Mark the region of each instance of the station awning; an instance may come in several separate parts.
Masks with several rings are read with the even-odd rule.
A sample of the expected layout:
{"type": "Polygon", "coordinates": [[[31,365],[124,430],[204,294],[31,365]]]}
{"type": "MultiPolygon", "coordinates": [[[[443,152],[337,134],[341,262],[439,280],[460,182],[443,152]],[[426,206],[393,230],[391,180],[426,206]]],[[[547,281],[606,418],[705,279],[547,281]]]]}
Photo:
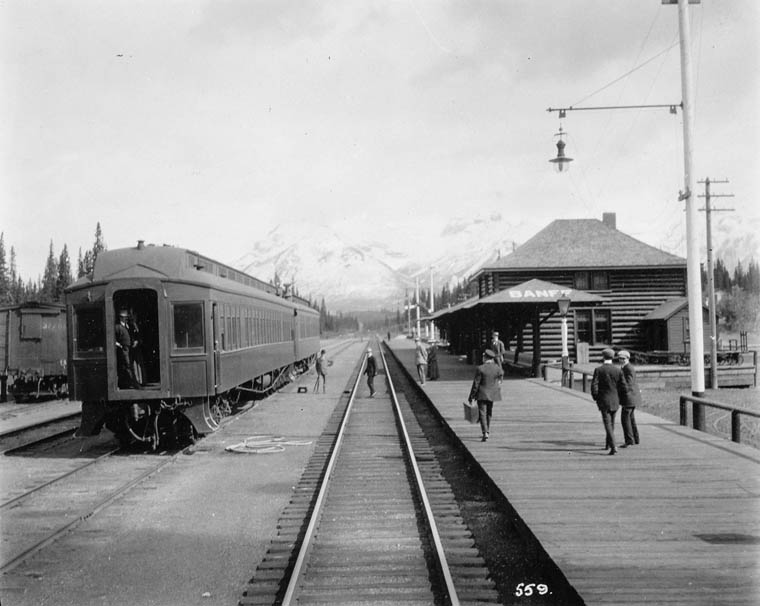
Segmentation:
{"type": "Polygon", "coordinates": [[[569,288],[538,279],[533,279],[518,285],[503,290],[477,300],[477,305],[496,304],[525,305],[556,304],[558,299],[569,298],[572,304],[592,305],[600,304],[605,300],[601,297],[585,291],[569,288]]]}

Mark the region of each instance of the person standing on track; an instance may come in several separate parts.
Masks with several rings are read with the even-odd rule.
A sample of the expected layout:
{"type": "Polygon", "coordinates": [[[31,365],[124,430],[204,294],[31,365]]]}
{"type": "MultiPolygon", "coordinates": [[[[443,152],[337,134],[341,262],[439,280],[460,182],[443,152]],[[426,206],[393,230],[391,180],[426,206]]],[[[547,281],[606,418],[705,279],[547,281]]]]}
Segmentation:
{"type": "Polygon", "coordinates": [[[604,426],[606,438],[605,448],[609,448],[608,455],[615,455],[617,451],[614,436],[614,428],[615,416],[620,404],[621,395],[625,392],[625,386],[622,369],[612,363],[615,354],[612,349],[607,348],[602,351],[603,363],[595,368],[591,385],[591,393],[601,414],[604,426]]]}
{"type": "Polygon", "coordinates": [[[477,367],[467,402],[478,401],[479,418],[482,434],[481,441],[486,442],[490,435],[490,423],[494,401],[501,401],[501,386],[503,378],[503,369],[495,363],[495,353],[488,348],[484,353],[484,363],[477,367]]]}
{"type": "Polygon", "coordinates": [[[415,337],[416,350],[415,355],[415,360],[418,376],[419,383],[423,385],[425,384],[426,375],[428,359],[428,354],[427,350],[420,341],[419,337],[415,337]]]}
{"type": "Polygon", "coordinates": [[[365,373],[367,376],[367,384],[369,388],[370,392],[369,398],[374,398],[375,391],[374,386],[374,378],[377,373],[376,359],[373,355],[371,347],[367,349],[367,357],[365,373]]]}
{"type": "Polygon", "coordinates": [[[641,391],[637,382],[635,368],[629,363],[630,355],[629,351],[621,350],[617,355],[623,375],[624,383],[624,390],[621,399],[621,421],[624,437],[624,443],[621,448],[639,444],[639,436],[635,416],[635,409],[637,405],[641,404],[641,391]]]}
{"type": "Polygon", "coordinates": [[[323,389],[323,393],[326,393],[326,369],[329,363],[326,357],[326,353],[325,349],[322,349],[319,354],[316,360],[316,372],[317,376],[313,391],[317,394],[319,387],[320,380],[321,378],[323,389]]]}

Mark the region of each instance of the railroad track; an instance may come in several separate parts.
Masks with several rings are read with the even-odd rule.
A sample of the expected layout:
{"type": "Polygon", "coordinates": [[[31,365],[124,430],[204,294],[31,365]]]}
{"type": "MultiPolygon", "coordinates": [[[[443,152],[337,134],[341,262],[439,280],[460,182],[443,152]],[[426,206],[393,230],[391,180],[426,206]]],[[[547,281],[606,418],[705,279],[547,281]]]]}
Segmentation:
{"type": "Polygon", "coordinates": [[[407,605],[422,604],[497,603],[498,595],[471,536],[458,511],[457,503],[442,475],[434,455],[403,396],[398,398],[382,355],[377,382],[384,373],[388,391],[379,388],[375,398],[361,396],[365,358],[360,363],[344,405],[339,406],[312,459],[280,524],[280,537],[273,543],[241,599],[239,604],[332,604],[347,603],[407,605]]]}

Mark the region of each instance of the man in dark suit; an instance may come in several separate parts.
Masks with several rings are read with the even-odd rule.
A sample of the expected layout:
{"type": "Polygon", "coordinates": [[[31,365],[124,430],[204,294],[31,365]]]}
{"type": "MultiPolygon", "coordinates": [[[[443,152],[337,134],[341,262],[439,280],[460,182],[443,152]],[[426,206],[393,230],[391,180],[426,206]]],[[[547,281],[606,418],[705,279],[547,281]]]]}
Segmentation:
{"type": "Polygon", "coordinates": [[[591,394],[597,405],[602,417],[606,436],[606,444],[605,448],[609,448],[609,455],[615,455],[617,450],[614,438],[614,422],[616,413],[620,405],[621,394],[624,393],[625,387],[622,370],[612,363],[615,354],[612,349],[604,349],[602,353],[603,363],[594,370],[591,387],[591,394]]]}
{"type": "Polygon", "coordinates": [[[493,332],[492,341],[490,347],[491,351],[495,353],[494,360],[497,366],[503,367],[504,357],[505,357],[506,349],[504,342],[500,340],[499,336],[499,332],[495,331],[493,332]]]}
{"type": "Polygon", "coordinates": [[[479,417],[482,433],[482,441],[487,441],[490,433],[490,423],[494,401],[501,401],[501,385],[503,377],[503,369],[494,362],[495,354],[492,350],[488,349],[484,352],[484,363],[477,367],[467,402],[478,401],[479,417]]]}
{"type": "Polygon", "coordinates": [[[374,383],[374,378],[377,372],[376,361],[373,355],[371,347],[367,351],[367,357],[365,374],[367,375],[367,384],[369,388],[370,392],[369,398],[374,398],[375,391],[373,381],[374,383]]]}
{"type": "Polygon", "coordinates": [[[128,325],[128,312],[122,309],[119,313],[119,322],[115,328],[115,339],[117,362],[117,370],[118,388],[123,389],[134,389],[139,387],[133,372],[130,353],[132,342],[128,325]]]}
{"type": "Polygon", "coordinates": [[[641,392],[637,382],[635,368],[629,363],[630,355],[628,351],[620,350],[617,355],[623,375],[624,383],[625,388],[621,398],[621,421],[625,442],[621,448],[639,444],[639,436],[635,416],[635,409],[637,405],[641,404],[641,392]]]}

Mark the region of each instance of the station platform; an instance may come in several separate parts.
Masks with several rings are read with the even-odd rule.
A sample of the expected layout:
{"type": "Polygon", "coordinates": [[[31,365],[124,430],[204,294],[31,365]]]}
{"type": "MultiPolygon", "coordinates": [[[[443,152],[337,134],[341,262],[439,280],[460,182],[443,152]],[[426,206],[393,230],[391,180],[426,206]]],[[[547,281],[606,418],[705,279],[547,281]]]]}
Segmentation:
{"type": "MultiPolygon", "coordinates": [[[[464,420],[462,404],[467,398],[476,369],[461,358],[438,350],[440,379],[420,386],[465,447],[496,484],[586,604],[604,606],[654,604],[682,605],[760,604],[760,451],[670,422],[640,411],[636,412],[641,444],[608,456],[600,413],[589,395],[536,379],[506,379],[502,387],[503,402],[495,403],[489,441],[481,442],[480,427],[464,420]]],[[[399,361],[416,377],[413,341],[400,337],[388,343],[399,361]]],[[[624,442],[618,414],[615,431],[618,444],[624,442]]]]}
{"type": "Polygon", "coordinates": [[[27,403],[6,402],[0,404],[0,437],[19,431],[31,426],[50,421],[54,421],[81,412],[81,402],[71,401],[67,399],[60,399],[41,402],[27,403]]]}

